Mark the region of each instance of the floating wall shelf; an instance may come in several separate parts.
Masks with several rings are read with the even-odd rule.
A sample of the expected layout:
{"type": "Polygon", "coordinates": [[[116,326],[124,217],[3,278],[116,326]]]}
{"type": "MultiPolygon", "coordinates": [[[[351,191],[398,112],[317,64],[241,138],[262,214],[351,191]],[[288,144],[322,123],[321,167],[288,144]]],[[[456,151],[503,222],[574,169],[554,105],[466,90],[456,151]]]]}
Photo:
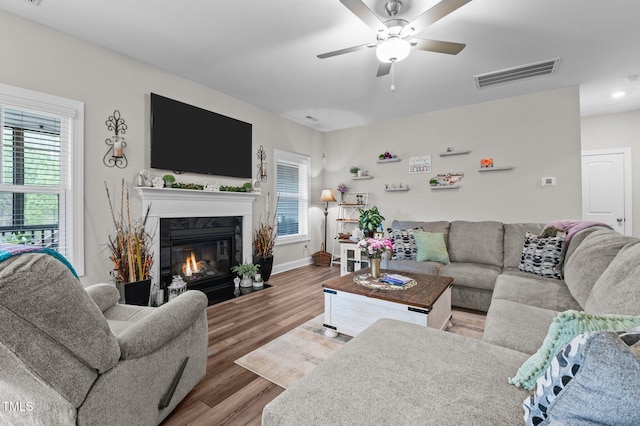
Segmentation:
{"type": "Polygon", "coordinates": [[[406,185],[402,187],[395,187],[397,188],[389,187],[385,188],[385,191],[388,192],[394,192],[407,191],[410,189],[406,185]]]}
{"type": "Polygon", "coordinates": [[[354,180],[358,180],[371,179],[374,177],[370,175],[365,175],[367,176],[361,176],[353,177],[350,179],[354,180]]]}
{"type": "Polygon", "coordinates": [[[461,186],[457,185],[441,185],[439,186],[430,186],[430,189],[433,190],[438,190],[453,189],[457,189],[461,186]]]}
{"type": "Polygon", "coordinates": [[[510,170],[514,168],[513,166],[500,166],[496,167],[492,167],[482,168],[478,169],[479,172],[486,172],[499,171],[510,170]]]}
{"type": "Polygon", "coordinates": [[[460,155],[464,154],[468,154],[472,151],[468,150],[455,150],[453,151],[449,151],[440,153],[439,155],[442,157],[447,156],[460,155]]]}
{"type": "Polygon", "coordinates": [[[397,158],[379,159],[376,161],[379,163],[388,163],[397,162],[401,161],[401,159],[396,157],[397,158]]]}

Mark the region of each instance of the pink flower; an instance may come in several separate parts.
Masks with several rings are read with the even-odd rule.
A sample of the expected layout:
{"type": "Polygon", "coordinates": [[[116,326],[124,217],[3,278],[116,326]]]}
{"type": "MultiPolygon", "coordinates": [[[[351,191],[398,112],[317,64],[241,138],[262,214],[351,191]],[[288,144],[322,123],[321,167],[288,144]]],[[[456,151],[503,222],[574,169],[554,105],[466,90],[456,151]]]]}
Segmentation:
{"type": "Polygon", "coordinates": [[[384,253],[393,249],[393,246],[391,240],[385,238],[385,239],[380,240],[372,238],[367,238],[359,241],[358,245],[362,252],[368,255],[369,258],[381,258],[384,253]]]}

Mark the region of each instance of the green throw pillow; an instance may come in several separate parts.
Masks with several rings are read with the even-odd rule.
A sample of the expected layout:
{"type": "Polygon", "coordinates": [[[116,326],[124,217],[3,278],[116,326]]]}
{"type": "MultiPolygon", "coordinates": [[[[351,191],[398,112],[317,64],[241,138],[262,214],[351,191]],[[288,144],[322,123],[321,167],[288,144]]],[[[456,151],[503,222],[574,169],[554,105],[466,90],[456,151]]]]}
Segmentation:
{"type": "Polygon", "coordinates": [[[549,366],[554,356],[568,343],[576,336],[582,333],[594,331],[620,331],[629,330],[640,325],[640,316],[612,315],[593,315],[573,310],[569,310],[560,313],[555,317],[541,346],[520,368],[514,377],[509,378],[509,383],[528,390],[533,390],[537,379],[542,375],[549,366]]]}
{"type": "Polygon", "coordinates": [[[417,261],[433,261],[445,264],[451,263],[449,257],[445,243],[444,236],[442,233],[434,233],[422,231],[418,229],[414,231],[414,237],[417,248],[417,261]]]}

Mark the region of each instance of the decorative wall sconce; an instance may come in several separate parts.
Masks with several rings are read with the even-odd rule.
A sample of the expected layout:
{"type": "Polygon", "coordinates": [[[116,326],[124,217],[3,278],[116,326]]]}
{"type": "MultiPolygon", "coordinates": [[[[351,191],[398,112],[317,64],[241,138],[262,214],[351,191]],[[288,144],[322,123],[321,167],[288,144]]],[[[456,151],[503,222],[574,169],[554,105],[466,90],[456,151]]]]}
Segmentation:
{"type": "Polygon", "coordinates": [[[257,153],[257,157],[260,162],[257,167],[258,171],[256,178],[257,181],[262,182],[267,182],[267,163],[265,162],[266,158],[266,154],[261,144],[257,153]]]}
{"type": "Polygon", "coordinates": [[[124,153],[124,149],[127,145],[124,138],[118,134],[125,134],[128,127],[125,123],[125,120],[121,118],[119,110],[115,110],[112,116],[109,116],[107,121],[105,123],[109,131],[113,131],[115,135],[111,138],[106,138],[105,143],[110,147],[103,158],[103,163],[108,167],[113,167],[124,168],[128,165],[128,161],[124,153]]]}

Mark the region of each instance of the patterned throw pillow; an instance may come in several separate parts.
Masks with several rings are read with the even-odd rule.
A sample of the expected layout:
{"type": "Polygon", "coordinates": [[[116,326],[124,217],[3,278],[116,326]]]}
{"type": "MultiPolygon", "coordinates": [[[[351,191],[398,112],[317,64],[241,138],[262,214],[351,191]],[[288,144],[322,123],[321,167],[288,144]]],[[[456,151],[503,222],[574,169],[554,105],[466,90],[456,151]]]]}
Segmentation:
{"type": "Polygon", "coordinates": [[[417,248],[414,236],[413,229],[393,229],[389,228],[388,232],[393,245],[392,255],[391,260],[417,260],[417,248]]]}
{"type": "Polygon", "coordinates": [[[547,417],[547,411],[549,407],[555,400],[560,393],[575,376],[579,370],[583,360],[583,354],[586,341],[590,333],[582,333],[577,336],[566,345],[562,350],[558,352],[545,372],[536,382],[536,388],[534,394],[524,401],[523,406],[525,412],[524,417],[526,426],[540,425],[547,417]]]}
{"type": "Polygon", "coordinates": [[[561,269],[563,260],[562,256],[563,252],[564,236],[551,237],[547,238],[540,238],[528,231],[525,236],[519,269],[522,271],[556,279],[562,279],[561,269]]]}
{"type": "Polygon", "coordinates": [[[593,315],[573,310],[567,310],[556,315],[541,346],[538,351],[526,360],[513,377],[509,379],[509,383],[527,390],[532,390],[537,380],[549,366],[553,358],[559,350],[576,336],[581,333],[595,331],[609,331],[628,330],[634,327],[640,326],[640,316],[632,316],[609,314],[611,315],[593,315]]]}
{"type": "Polygon", "coordinates": [[[640,413],[636,406],[640,393],[640,358],[637,351],[640,340],[640,327],[629,331],[615,332],[597,332],[583,333],[575,337],[557,354],[544,375],[537,380],[535,393],[523,402],[525,425],[530,426],[539,425],[546,421],[553,424],[638,424],[640,413]]]}

